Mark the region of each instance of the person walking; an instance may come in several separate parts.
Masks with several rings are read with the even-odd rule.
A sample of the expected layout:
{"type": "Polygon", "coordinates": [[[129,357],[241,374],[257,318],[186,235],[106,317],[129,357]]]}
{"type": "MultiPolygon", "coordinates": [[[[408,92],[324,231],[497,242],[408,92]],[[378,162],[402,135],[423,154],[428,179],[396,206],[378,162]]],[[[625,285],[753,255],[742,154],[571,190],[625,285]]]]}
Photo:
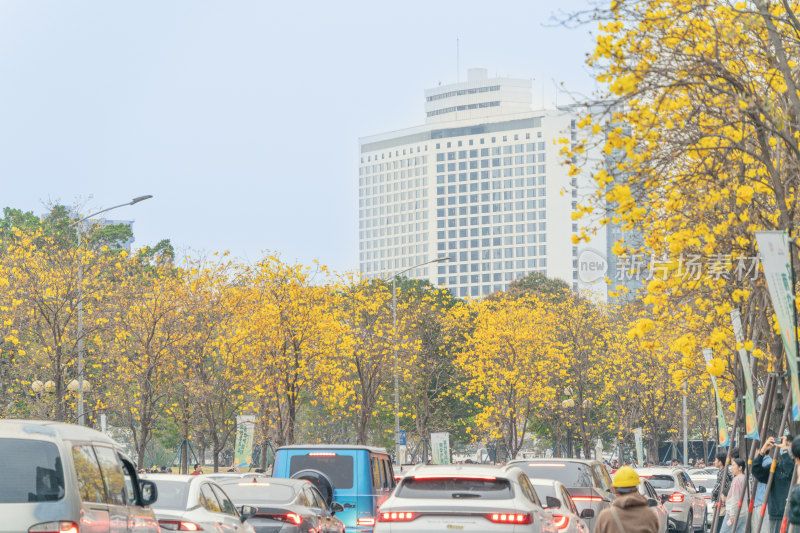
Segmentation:
{"type": "Polygon", "coordinates": [[[746,516],[746,509],[748,508],[749,502],[746,497],[745,490],[745,477],[744,473],[745,461],[739,458],[735,458],[731,463],[730,467],[733,478],[730,489],[727,496],[723,496],[726,511],[721,533],[744,533],[747,521],[746,516]],[[739,506],[739,499],[742,499],[741,510],[745,510],[740,512],[735,531],[733,528],[739,506]]]}
{"type": "Polygon", "coordinates": [[[659,526],[658,518],[649,506],[646,498],[638,492],[637,488],[640,483],[639,475],[629,466],[623,466],[616,473],[613,479],[612,488],[617,496],[611,506],[599,513],[594,529],[594,533],[657,533],[659,526]]]}
{"type": "Polygon", "coordinates": [[[794,461],[790,452],[793,437],[791,435],[782,437],[781,442],[776,444],[774,437],[769,437],[753,460],[752,472],[757,481],[761,483],[768,483],[772,460],[769,454],[772,449],[777,446],[779,451],[771,489],[767,499],[767,507],[770,533],[779,533],[789,492],[791,480],[794,468],[794,461]]]}

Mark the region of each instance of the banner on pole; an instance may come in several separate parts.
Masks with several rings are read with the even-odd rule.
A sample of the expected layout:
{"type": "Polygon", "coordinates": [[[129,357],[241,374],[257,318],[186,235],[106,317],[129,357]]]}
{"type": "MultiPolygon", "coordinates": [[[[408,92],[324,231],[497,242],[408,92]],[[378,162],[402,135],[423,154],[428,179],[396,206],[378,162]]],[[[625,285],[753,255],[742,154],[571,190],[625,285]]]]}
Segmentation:
{"type": "Polygon", "coordinates": [[[643,432],[642,428],[634,428],[635,441],[637,460],[637,464],[641,467],[644,461],[643,446],[643,432]]]}
{"type": "Polygon", "coordinates": [[[236,419],[237,429],[235,444],[234,462],[233,466],[237,468],[249,467],[252,459],[252,450],[254,435],[255,419],[255,415],[238,415],[236,419]]]}
{"type": "Polygon", "coordinates": [[[441,432],[439,433],[431,433],[431,460],[432,464],[450,464],[449,432],[441,432]]]}
{"type": "MultiPolygon", "coordinates": [[[[719,439],[718,446],[729,446],[729,439],[727,427],[727,423],[725,419],[723,409],[720,398],[715,375],[710,375],[714,391],[717,409],[717,415],[719,439]]],[[[706,365],[710,365],[712,357],[712,350],[709,348],[705,348],[702,352],[706,365]]]]}
{"type": "Polygon", "coordinates": [[[759,440],[759,434],[757,424],[752,377],[748,352],[744,347],[744,337],[740,313],[738,309],[733,309],[730,314],[735,338],[737,343],[741,346],[738,351],[745,382],[745,414],[746,438],[751,439],[759,440]]]}
{"type": "Polygon", "coordinates": [[[797,348],[796,333],[794,321],[794,291],[792,285],[790,246],[788,235],[785,231],[755,231],[761,261],[771,301],[778,321],[791,380],[793,406],[792,410],[793,420],[800,421],[800,383],[798,379],[797,348]]]}

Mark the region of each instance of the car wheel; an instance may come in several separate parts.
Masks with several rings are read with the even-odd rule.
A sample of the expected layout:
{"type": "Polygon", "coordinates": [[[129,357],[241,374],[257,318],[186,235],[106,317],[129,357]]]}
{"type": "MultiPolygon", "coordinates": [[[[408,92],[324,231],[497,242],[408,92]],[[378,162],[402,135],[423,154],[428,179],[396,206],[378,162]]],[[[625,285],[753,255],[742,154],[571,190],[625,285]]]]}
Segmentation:
{"type": "Polygon", "coordinates": [[[690,510],[688,514],[685,529],[684,527],[683,533],[692,533],[694,532],[693,523],[693,514],[691,510],[690,510]]]}

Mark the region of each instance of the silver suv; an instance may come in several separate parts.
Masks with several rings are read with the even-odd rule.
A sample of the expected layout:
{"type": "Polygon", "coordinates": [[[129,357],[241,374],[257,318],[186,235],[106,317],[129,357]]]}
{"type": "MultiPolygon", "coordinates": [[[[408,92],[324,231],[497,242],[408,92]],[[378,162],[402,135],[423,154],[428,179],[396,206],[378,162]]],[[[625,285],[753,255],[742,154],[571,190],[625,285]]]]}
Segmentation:
{"type": "Polygon", "coordinates": [[[597,517],[601,511],[609,507],[615,498],[611,489],[612,480],[607,471],[599,461],[570,458],[538,459],[516,460],[509,463],[520,468],[531,478],[538,478],[555,480],[561,482],[567,489],[580,514],[590,508],[593,512],[593,516],[584,519],[589,529],[593,532],[597,517]]]}
{"type": "Polygon", "coordinates": [[[682,533],[703,532],[706,528],[706,504],[703,496],[706,491],[705,487],[696,488],[684,469],[665,467],[655,467],[636,470],[641,479],[648,481],[660,496],[665,505],[676,530],[682,533]]]}
{"type": "Polygon", "coordinates": [[[135,467],[115,442],[100,432],[80,426],[44,421],[0,420],[0,517],[0,533],[21,532],[38,533],[49,532],[74,533],[90,531],[94,533],[126,533],[134,528],[139,533],[159,533],[159,527],[153,511],[149,506],[156,501],[157,493],[154,485],[147,481],[139,481],[135,467]]]}

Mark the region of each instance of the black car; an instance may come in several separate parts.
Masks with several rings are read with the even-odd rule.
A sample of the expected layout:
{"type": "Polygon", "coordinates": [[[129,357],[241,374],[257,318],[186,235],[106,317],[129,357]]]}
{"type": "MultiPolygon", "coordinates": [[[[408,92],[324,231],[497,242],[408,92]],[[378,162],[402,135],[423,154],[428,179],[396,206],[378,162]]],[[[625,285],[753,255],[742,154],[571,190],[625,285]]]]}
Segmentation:
{"type": "Polygon", "coordinates": [[[321,533],[345,533],[345,525],[334,514],[344,509],[340,504],[334,503],[329,506],[318,490],[308,480],[267,478],[241,478],[218,481],[237,507],[250,506],[256,509],[255,513],[250,515],[248,522],[257,533],[298,533],[312,530],[321,533]]]}

